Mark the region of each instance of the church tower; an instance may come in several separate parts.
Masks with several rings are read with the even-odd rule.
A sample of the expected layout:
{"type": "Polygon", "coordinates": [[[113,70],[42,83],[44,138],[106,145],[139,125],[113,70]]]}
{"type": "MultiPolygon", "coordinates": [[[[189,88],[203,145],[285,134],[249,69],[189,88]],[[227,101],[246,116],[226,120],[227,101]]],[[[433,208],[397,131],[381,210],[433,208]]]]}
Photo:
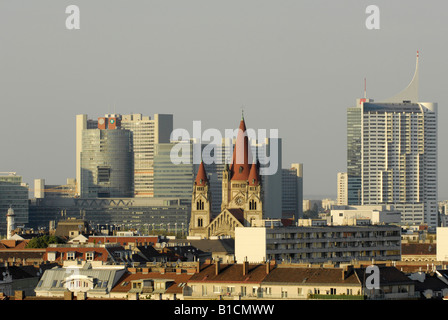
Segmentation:
{"type": "Polygon", "coordinates": [[[259,173],[259,167],[257,163],[252,164],[252,156],[249,144],[244,117],[242,117],[239,127],[238,134],[233,152],[232,163],[223,171],[222,192],[222,203],[221,210],[228,209],[241,209],[244,213],[244,226],[250,226],[254,220],[258,220],[262,219],[261,187],[259,173]]]}
{"type": "Polygon", "coordinates": [[[248,186],[246,207],[244,211],[245,221],[247,221],[250,227],[254,220],[261,220],[263,217],[261,193],[261,186],[259,174],[259,167],[258,163],[253,163],[249,175],[248,182],[248,186]]]}
{"type": "Polygon", "coordinates": [[[203,236],[208,237],[204,233],[206,232],[206,228],[211,220],[211,194],[210,185],[206,173],[203,162],[201,162],[198,171],[194,184],[193,189],[192,201],[191,206],[191,215],[189,227],[189,236],[203,236]]]}

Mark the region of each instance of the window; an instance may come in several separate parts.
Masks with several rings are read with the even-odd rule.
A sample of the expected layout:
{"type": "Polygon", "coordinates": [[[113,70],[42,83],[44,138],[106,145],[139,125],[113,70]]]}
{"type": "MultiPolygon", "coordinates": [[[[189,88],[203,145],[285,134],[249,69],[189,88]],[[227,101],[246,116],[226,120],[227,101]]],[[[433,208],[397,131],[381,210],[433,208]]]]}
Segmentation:
{"type": "Polygon", "coordinates": [[[281,297],[283,298],[287,298],[288,294],[287,290],[283,288],[281,288],[281,297]]]}
{"type": "Polygon", "coordinates": [[[221,293],[221,287],[219,286],[213,286],[213,292],[218,294],[221,293]]]}
{"type": "Polygon", "coordinates": [[[109,183],[110,181],[110,168],[108,167],[98,167],[97,170],[97,177],[98,183],[109,183]]]}
{"type": "Polygon", "coordinates": [[[48,252],[47,257],[49,262],[50,261],[55,261],[56,259],[56,252],[48,252]]]}
{"type": "Polygon", "coordinates": [[[246,287],[243,287],[242,285],[241,290],[241,296],[244,296],[242,297],[246,296],[246,287]]]}
{"type": "Polygon", "coordinates": [[[87,252],[86,255],[86,261],[93,261],[94,257],[94,253],[92,252],[87,252]]]}
{"type": "Polygon", "coordinates": [[[199,210],[204,210],[204,202],[202,200],[198,200],[200,201],[197,201],[196,205],[196,209],[199,210]]]}
{"type": "Polygon", "coordinates": [[[198,218],[198,219],[197,223],[198,227],[203,227],[203,219],[202,218],[198,218]]]}
{"type": "Polygon", "coordinates": [[[255,200],[251,200],[249,203],[249,210],[256,210],[257,208],[257,202],[255,200]]]}
{"type": "Polygon", "coordinates": [[[75,252],[68,252],[67,255],[67,260],[75,260],[75,252]]]}

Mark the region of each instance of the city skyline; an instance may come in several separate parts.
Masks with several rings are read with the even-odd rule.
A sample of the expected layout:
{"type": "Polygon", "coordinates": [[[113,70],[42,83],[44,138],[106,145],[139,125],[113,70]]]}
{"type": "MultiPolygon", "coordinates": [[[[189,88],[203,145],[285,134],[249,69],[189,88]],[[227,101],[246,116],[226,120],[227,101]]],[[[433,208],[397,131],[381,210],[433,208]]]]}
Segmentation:
{"type": "MultiPolygon", "coordinates": [[[[447,5],[434,2],[424,4],[399,1],[392,4],[381,0],[375,4],[381,9],[381,30],[369,30],[365,28],[367,2],[348,1],[343,4],[324,2],[298,4],[288,0],[275,5],[266,1],[245,3],[207,4],[203,1],[169,4],[154,2],[127,7],[115,1],[91,4],[85,1],[77,1],[81,11],[81,30],[65,30],[65,8],[69,3],[41,5],[30,2],[27,11],[10,1],[1,4],[0,37],[5,44],[5,50],[1,55],[5,62],[0,82],[4,90],[0,101],[5,121],[0,132],[4,138],[19,130],[12,139],[1,139],[0,146],[3,150],[2,171],[16,171],[32,189],[34,179],[43,178],[51,184],[63,184],[67,178],[75,178],[75,114],[87,114],[94,118],[110,113],[174,114],[174,128],[191,129],[193,121],[202,120],[203,128],[232,129],[243,105],[248,128],[279,129],[279,136],[283,141],[283,167],[288,168],[291,163],[303,163],[305,198],[311,195],[336,196],[337,173],[346,169],[346,110],[364,95],[364,78],[367,78],[367,97],[379,102],[403,90],[411,79],[414,71],[416,50],[420,50],[420,101],[439,103],[439,124],[445,120],[444,101],[448,100],[443,78],[445,71],[443,45],[435,39],[443,37],[442,14],[447,5]]],[[[448,185],[443,178],[448,172],[439,166],[439,201],[448,198],[448,185]]],[[[439,126],[438,158],[441,164],[448,151],[443,144],[446,128],[439,126]]]]}

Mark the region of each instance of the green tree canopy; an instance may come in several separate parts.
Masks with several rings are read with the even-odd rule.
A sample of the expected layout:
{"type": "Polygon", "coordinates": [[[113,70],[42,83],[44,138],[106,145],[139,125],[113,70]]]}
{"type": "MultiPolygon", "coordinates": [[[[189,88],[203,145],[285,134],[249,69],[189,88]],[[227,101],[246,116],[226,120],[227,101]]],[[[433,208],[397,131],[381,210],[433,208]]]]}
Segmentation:
{"type": "Polygon", "coordinates": [[[43,236],[37,237],[30,240],[31,241],[27,244],[26,248],[47,248],[49,244],[65,243],[64,242],[61,238],[60,238],[56,236],[45,235],[43,236]]]}

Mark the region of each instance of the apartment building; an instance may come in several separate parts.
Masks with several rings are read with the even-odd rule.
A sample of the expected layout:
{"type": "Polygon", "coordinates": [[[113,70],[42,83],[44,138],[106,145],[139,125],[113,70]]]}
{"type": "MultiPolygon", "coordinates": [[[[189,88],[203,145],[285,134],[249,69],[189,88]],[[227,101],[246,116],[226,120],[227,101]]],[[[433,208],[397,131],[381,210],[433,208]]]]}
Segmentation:
{"type": "Polygon", "coordinates": [[[382,261],[393,260],[397,261],[401,260],[401,230],[398,226],[388,225],[337,226],[298,226],[278,227],[262,225],[258,227],[242,228],[236,228],[235,235],[235,257],[237,262],[248,261],[252,263],[257,263],[269,260],[289,262],[325,263],[329,261],[335,263],[348,263],[352,261],[382,261]]]}

